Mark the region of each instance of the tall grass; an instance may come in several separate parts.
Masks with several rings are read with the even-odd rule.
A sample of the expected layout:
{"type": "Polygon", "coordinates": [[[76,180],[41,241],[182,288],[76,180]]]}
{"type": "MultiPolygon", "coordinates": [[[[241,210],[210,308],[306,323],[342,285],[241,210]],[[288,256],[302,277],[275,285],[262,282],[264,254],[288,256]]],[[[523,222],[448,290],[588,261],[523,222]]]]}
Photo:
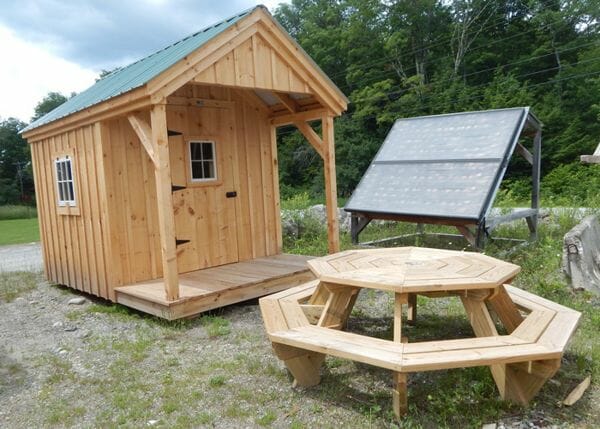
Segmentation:
{"type": "Polygon", "coordinates": [[[19,205],[4,205],[0,207],[0,220],[26,219],[33,218],[37,218],[37,211],[35,207],[19,205]]]}

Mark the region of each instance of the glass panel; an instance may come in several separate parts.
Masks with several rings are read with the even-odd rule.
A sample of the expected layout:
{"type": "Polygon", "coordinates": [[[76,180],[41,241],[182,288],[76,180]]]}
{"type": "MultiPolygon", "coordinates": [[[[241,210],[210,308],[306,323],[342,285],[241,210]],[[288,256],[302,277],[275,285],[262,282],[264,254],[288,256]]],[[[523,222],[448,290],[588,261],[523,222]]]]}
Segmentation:
{"type": "Polygon", "coordinates": [[[203,156],[203,160],[212,160],[213,158],[213,144],[209,142],[204,142],[206,143],[202,143],[203,151],[202,150],[203,156]]]}
{"type": "Polygon", "coordinates": [[[204,166],[204,178],[210,179],[215,178],[214,169],[214,165],[213,161],[205,161],[203,162],[204,166]]]}
{"type": "Polygon", "coordinates": [[[62,175],[62,180],[66,180],[67,179],[66,170],[66,163],[64,160],[60,162],[61,171],[62,175]]]}
{"type": "Polygon", "coordinates": [[[66,160],[64,163],[66,172],[66,177],[68,180],[72,180],[72,173],[71,166],[71,162],[70,160],[66,160]]]}
{"type": "Polygon", "coordinates": [[[190,156],[192,161],[199,161],[202,159],[201,148],[201,143],[195,142],[191,142],[190,145],[190,156]]]}
{"type": "Polygon", "coordinates": [[[191,164],[192,168],[192,179],[203,179],[204,177],[202,169],[202,162],[195,162],[193,160],[191,164]]]}
{"type": "Polygon", "coordinates": [[[58,182],[58,184],[59,202],[63,202],[65,200],[64,195],[64,186],[63,188],[64,182],[58,182]]]}
{"type": "Polygon", "coordinates": [[[60,168],[61,163],[60,162],[56,162],[55,165],[56,170],[57,180],[58,181],[62,180],[62,175],[61,166],[60,168]]]}
{"type": "Polygon", "coordinates": [[[68,201],[74,201],[74,190],[73,181],[69,181],[68,183],[67,181],[68,188],[67,186],[68,192],[67,197],[68,195],[68,201]]]}

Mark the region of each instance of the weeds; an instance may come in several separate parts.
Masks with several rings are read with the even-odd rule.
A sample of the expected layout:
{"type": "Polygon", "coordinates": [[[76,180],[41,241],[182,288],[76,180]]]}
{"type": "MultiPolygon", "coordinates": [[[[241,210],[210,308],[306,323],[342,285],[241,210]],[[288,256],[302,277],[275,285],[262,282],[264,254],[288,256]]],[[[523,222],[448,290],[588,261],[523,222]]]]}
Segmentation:
{"type": "Polygon", "coordinates": [[[41,273],[25,272],[9,272],[7,273],[0,273],[0,302],[10,302],[14,300],[18,297],[36,288],[42,280],[41,273]]]}
{"type": "Polygon", "coordinates": [[[37,217],[37,212],[36,207],[19,205],[2,205],[0,208],[0,220],[26,219],[35,218],[37,217]]]}

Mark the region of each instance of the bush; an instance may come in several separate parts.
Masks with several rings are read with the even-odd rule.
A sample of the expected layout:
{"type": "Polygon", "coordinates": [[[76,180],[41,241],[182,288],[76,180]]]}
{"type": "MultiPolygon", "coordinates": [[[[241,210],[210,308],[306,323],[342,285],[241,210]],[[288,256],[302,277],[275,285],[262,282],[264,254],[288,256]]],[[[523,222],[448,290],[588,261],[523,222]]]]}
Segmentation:
{"type": "Polygon", "coordinates": [[[559,166],[554,169],[544,177],[541,186],[541,195],[546,205],[591,206],[597,206],[598,192],[600,188],[600,166],[596,165],[585,165],[578,163],[572,163],[559,166]]]}

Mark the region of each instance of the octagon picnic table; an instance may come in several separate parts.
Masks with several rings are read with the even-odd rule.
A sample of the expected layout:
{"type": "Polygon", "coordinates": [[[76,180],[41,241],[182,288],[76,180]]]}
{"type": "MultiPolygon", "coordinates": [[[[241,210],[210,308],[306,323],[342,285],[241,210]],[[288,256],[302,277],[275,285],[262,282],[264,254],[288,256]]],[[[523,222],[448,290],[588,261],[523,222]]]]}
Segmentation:
{"type": "Polygon", "coordinates": [[[319,368],[326,354],[347,358],[393,370],[394,383],[393,396],[394,413],[399,416],[407,413],[407,373],[411,372],[488,365],[502,398],[523,404],[527,403],[559,368],[562,354],[579,321],[580,313],[509,285],[520,270],[519,266],[478,253],[411,247],[398,248],[350,250],[307,261],[317,280],[261,299],[260,304],[264,322],[276,353],[285,363],[299,385],[308,386],[320,383],[319,368]],[[417,295],[432,297],[459,296],[477,338],[409,343],[402,333],[402,308],[407,305],[407,321],[415,324],[417,295]],[[394,292],[393,342],[342,331],[346,324],[359,292],[363,288],[394,292]],[[497,316],[508,334],[499,334],[490,310],[497,316]]]}
{"type": "MultiPolygon", "coordinates": [[[[414,324],[416,317],[416,298],[418,294],[433,297],[459,295],[470,319],[477,336],[498,335],[484,300],[490,303],[504,324],[513,329],[521,323],[522,317],[502,285],[511,281],[520,270],[520,266],[477,253],[414,247],[359,250],[348,251],[308,261],[309,267],[321,282],[317,289],[314,304],[321,294],[325,308],[317,325],[337,329],[343,329],[360,289],[365,288],[394,292],[394,324],[393,328],[394,342],[408,342],[402,335],[402,314],[404,305],[408,305],[407,320],[414,324]],[[490,298],[490,293],[496,294],[490,298]]],[[[394,372],[394,409],[397,414],[404,414],[407,408],[406,373],[394,372]]]]}

